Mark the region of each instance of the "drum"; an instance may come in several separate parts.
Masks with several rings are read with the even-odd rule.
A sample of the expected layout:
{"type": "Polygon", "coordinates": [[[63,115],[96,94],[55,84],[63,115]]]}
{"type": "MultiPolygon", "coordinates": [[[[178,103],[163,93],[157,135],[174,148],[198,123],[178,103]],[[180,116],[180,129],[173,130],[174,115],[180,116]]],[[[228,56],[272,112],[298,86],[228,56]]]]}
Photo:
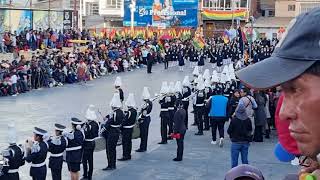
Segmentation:
{"type": "Polygon", "coordinates": [[[139,124],[136,124],[133,128],[132,139],[136,139],[140,138],[140,131],[139,124]]]}
{"type": "Polygon", "coordinates": [[[98,152],[105,150],[106,148],[106,141],[104,137],[99,137],[95,139],[95,150],[93,151],[98,152]]]}

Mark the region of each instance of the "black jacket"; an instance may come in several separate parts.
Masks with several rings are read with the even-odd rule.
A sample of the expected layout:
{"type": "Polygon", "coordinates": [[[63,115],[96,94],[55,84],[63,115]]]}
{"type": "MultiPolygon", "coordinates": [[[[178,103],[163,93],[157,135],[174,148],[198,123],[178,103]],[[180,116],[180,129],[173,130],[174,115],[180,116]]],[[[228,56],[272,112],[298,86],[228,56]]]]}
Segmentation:
{"type": "Polygon", "coordinates": [[[235,117],[231,120],[228,130],[227,131],[227,132],[229,135],[232,142],[245,143],[249,143],[251,140],[252,124],[250,119],[249,118],[245,120],[241,120],[235,117]]]}
{"type": "Polygon", "coordinates": [[[174,125],[173,127],[174,133],[178,133],[183,134],[186,132],[186,128],[185,123],[186,111],[182,108],[180,108],[175,112],[173,120],[174,121],[174,125]]]}

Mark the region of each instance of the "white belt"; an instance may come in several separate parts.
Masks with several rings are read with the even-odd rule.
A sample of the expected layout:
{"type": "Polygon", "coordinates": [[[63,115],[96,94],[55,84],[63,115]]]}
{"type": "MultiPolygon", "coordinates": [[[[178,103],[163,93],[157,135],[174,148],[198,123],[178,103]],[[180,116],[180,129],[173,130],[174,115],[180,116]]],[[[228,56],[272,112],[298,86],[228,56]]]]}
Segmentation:
{"type": "Polygon", "coordinates": [[[196,104],[196,106],[204,106],[204,104],[196,104]]]}
{"type": "Polygon", "coordinates": [[[119,128],[121,126],[119,125],[111,125],[111,127],[115,128],[119,128]]]}
{"type": "Polygon", "coordinates": [[[74,147],[66,148],[66,151],[72,151],[79,150],[83,147],[81,146],[78,146],[74,147]]]}
{"type": "Polygon", "coordinates": [[[9,174],[14,173],[18,173],[19,169],[12,169],[8,170],[8,172],[9,174]]]}
{"type": "Polygon", "coordinates": [[[85,139],[85,141],[90,142],[94,141],[96,139],[85,139]]]}
{"type": "Polygon", "coordinates": [[[150,114],[146,114],[145,117],[150,117],[150,114]]]}
{"type": "Polygon", "coordinates": [[[174,110],[174,107],[169,107],[168,110],[174,110]]]}
{"type": "Polygon", "coordinates": [[[55,154],[53,154],[51,153],[50,157],[59,157],[63,156],[63,153],[55,154]]]}
{"type": "Polygon", "coordinates": [[[32,162],[31,167],[33,167],[38,168],[43,166],[47,164],[44,162],[41,163],[37,164],[33,164],[32,162]]]}
{"type": "Polygon", "coordinates": [[[182,99],[182,101],[187,102],[190,100],[188,99],[182,99]]]}
{"type": "Polygon", "coordinates": [[[132,128],[136,125],[132,125],[130,126],[123,126],[123,128],[128,128],[126,129],[132,128]]]}
{"type": "Polygon", "coordinates": [[[168,109],[161,109],[161,111],[168,111],[168,109]]]}

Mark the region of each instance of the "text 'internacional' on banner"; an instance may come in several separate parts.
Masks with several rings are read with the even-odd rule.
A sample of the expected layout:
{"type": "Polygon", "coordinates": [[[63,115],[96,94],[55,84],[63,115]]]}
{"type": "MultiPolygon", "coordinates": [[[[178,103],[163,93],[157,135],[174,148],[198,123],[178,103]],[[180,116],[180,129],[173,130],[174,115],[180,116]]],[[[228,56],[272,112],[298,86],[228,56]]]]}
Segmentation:
{"type": "MultiPolygon", "coordinates": [[[[145,27],[149,26],[154,27],[168,28],[173,27],[197,27],[198,23],[198,0],[137,0],[136,3],[134,15],[134,26],[141,26],[145,27]]],[[[131,26],[131,10],[130,8],[131,0],[124,0],[124,17],[123,26],[131,26]]]]}

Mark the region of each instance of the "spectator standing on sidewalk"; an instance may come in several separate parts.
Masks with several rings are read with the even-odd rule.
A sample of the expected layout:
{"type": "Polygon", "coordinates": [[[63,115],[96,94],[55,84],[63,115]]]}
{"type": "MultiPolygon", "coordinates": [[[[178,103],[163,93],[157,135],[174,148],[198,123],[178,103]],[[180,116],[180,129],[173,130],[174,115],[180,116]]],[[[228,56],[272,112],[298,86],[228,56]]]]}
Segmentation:
{"type": "Polygon", "coordinates": [[[241,153],[242,164],[248,164],[248,152],[250,144],[252,127],[251,121],[247,114],[245,104],[245,102],[240,100],[238,106],[232,119],[230,123],[229,127],[227,131],[229,135],[232,142],[231,149],[232,168],[238,166],[238,162],[239,154],[241,153]]]}

